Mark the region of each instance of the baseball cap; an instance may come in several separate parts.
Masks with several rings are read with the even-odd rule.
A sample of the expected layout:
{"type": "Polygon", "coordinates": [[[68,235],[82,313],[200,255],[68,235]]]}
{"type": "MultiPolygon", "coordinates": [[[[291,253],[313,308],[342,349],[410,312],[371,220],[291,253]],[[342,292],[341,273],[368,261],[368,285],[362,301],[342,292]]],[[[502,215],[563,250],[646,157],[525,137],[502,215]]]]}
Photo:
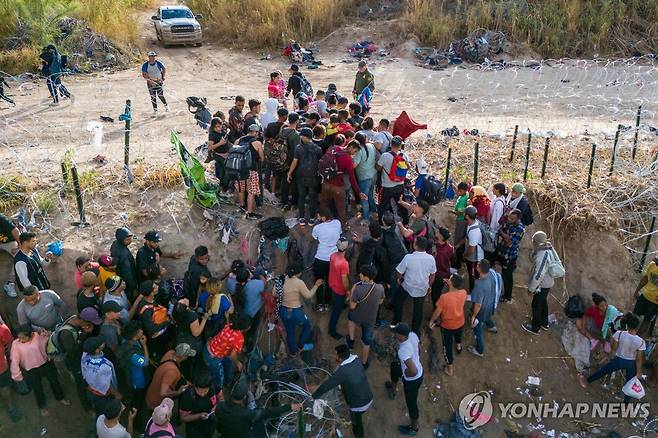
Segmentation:
{"type": "Polygon", "coordinates": [[[102,324],[102,320],[98,314],[98,311],[93,307],[86,307],[79,313],[79,318],[83,320],[91,323],[95,325],[99,325],[102,324]]]}
{"type": "Polygon", "coordinates": [[[404,323],[400,322],[394,326],[391,329],[393,333],[399,334],[403,336],[407,336],[409,335],[411,331],[408,325],[404,323]]]}
{"type": "Polygon", "coordinates": [[[299,135],[307,138],[312,139],[313,137],[313,131],[309,128],[304,128],[300,131],[299,135]]]}
{"type": "Polygon", "coordinates": [[[154,410],[152,416],[153,421],[156,425],[161,426],[165,426],[169,422],[174,404],[173,400],[169,398],[164,398],[160,404],[154,410]]]}
{"type": "Polygon", "coordinates": [[[299,65],[295,64],[292,64],[290,68],[293,72],[298,72],[299,70],[299,65]]]}
{"type": "Polygon", "coordinates": [[[393,136],[391,140],[391,143],[396,145],[400,145],[404,144],[404,140],[399,136],[395,135],[397,136],[393,136]]]}
{"type": "Polygon", "coordinates": [[[175,354],[178,356],[193,357],[196,355],[196,350],[192,349],[190,345],[186,343],[181,343],[176,346],[175,350],[175,354]]]}
{"type": "Polygon", "coordinates": [[[149,51],[147,54],[147,56],[151,57],[152,56],[157,56],[157,53],[154,51],[149,51]]]}
{"type": "Polygon", "coordinates": [[[426,162],[424,160],[420,159],[416,161],[416,164],[418,171],[419,174],[424,175],[428,173],[428,166],[426,162]]]}
{"type": "Polygon", "coordinates": [[[106,255],[102,255],[98,257],[98,262],[101,267],[107,267],[116,266],[116,263],[114,259],[109,255],[104,254],[106,255]]]}
{"type": "Polygon", "coordinates": [[[349,245],[349,241],[343,237],[342,237],[338,240],[337,245],[337,247],[338,251],[343,252],[347,249],[349,245]]]}
{"type": "Polygon", "coordinates": [[[90,337],[85,340],[83,344],[83,351],[90,354],[96,352],[100,347],[103,343],[102,339],[99,337],[90,337]]]}
{"type": "Polygon", "coordinates": [[[248,132],[258,132],[260,131],[260,127],[257,124],[253,123],[255,124],[251,124],[248,128],[248,132]]]}
{"type": "Polygon", "coordinates": [[[145,234],[145,240],[148,241],[155,242],[159,242],[162,240],[160,235],[157,231],[153,230],[149,231],[145,234]]]}
{"type": "Polygon", "coordinates": [[[115,301],[110,300],[106,302],[102,305],[102,309],[103,313],[116,312],[121,312],[124,308],[115,301]]]}
{"type": "Polygon", "coordinates": [[[106,289],[107,292],[111,292],[117,289],[120,285],[122,280],[119,276],[114,275],[106,279],[104,285],[106,289]]]}

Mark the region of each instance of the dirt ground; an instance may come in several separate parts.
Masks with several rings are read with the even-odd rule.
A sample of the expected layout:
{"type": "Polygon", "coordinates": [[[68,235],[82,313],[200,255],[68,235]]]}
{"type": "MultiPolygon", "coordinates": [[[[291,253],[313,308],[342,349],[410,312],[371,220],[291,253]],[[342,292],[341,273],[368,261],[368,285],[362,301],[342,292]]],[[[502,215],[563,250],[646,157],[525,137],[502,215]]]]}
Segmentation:
{"type": "MultiPolygon", "coordinates": [[[[391,50],[391,55],[373,63],[377,88],[372,116],[393,118],[404,108],[416,121],[428,123],[431,134],[453,125],[496,135],[507,135],[515,124],[540,132],[552,131],[565,136],[577,136],[586,130],[597,135],[609,134],[620,123],[632,125],[637,105],[642,103],[648,125],[655,119],[657,86],[654,67],[567,62],[537,69],[521,67],[484,72],[458,67],[441,72],[418,67],[410,51],[413,42],[401,34],[391,35],[393,26],[378,25],[372,28],[351,27],[337,32],[320,42],[318,56],[325,65],[304,73],[319,89],[334,81],[341,91],[350,94],[356,64],[339,62],[346,57],[345,48],[354,41],[370,37],[377,41],[400,43],[391,50]]],[[[168,69],[165,92],[172,111],[153,118],[146,89],[138,69],[64,79],[75,100],[50,108],[45,84],[28,82],[11,89],[19,106],[11,108],[0,102],[0,157],[5,163],[0,175],[20,174],[35,179],[42,185],[58,183],[59,162],[66,148],[71,147],[82,169],[92,168],[88,160],[101,153],[115,170],[123,160],[123,123],[102,124],[102,142],[93,139],[100,115],[111,115],[117,120],[127,98],[132,100],[131,161],[176,163],[168,133],[174,129],[191,149],[206,140],[204,132],[195,126],[184,102],[187,95],[207,96],[211,110],[228,110],[233,102],[226,99],[236,95],[264,98],[270,70],[287,70],[288,62],[273,52],[273,60],[259,60],[260,55],[209,43],[200,48],[156,48],[168,69]]],[[[474,358],[466,352],[456,359],[456,377],[448,378],[439,372],[427,373],[421,393],[421,436],[429,437],[436,422],[447,420],[465,394],[482,390],[492,390],[494,402],[528,401],[583,402],[620,401],[619,382],[604,390],[598,383],[583,391],[577,384],[573,363],[562,349],[556,328],[537,337],[526,335],[519,326],[529,312],[530,301],[523,290],[529,264],[524,256],[517,272],[514,304],[502,304],[494,317],[500,333],[486,335],[485,358],[474,358]],[[530,375],[541,377],[541,390],[536,399],[526,393],[526,380],[530,375]]],[[[68,200],[53,216],[40,238],[43,243],[57,238],[65,241],[65,255],[48,269],[55,290],[72,303],[73,260],[80,254],[95,255],[108,251],[116,227],[128,224],[138,236],[153,227],[164,232],[164,248],[184,251],[187,255],[179,261],[167,260],[165,266],[173,277],[181,278],[193,248],[202,243],[210,246],[213,272],[222,272],[234,257],[254,258],[258,237],[253,224],[238,220],[239,238],[227,247],[218,241],[215,222],[208,222],[198,208],[188,208],[182,190],[137,189],[114,177],[106,177],[101,193],[87,200],[88,228],[78,229],[69,225],[76,213],[68,200]]],[[[615,295],[617,308],[625,309],[639,276],[624,266],[630,266],[628,254],[613,235],[594,232],[562,243],[568,276],[552,290],[549,310],[562,320],[561,308],[569,293],[615,295]],[[602,260],[612,265],[603,269],[598,265],[602,260]]],[[[83,437],[92,422],[77,410],[50,404],[51,416],[39,421],[31,394],[19,401],[28,418],[13,426],[2,411],[3,436],[37,437],[45,426],[49,437],[83,437]]],[[[367,436],[398,436],[394,429],[407,421],[403,399],[388,401],[382,384],[387,380],[388,364],[376,362],[367,373],[377,401],[365,417],[367,436]]],[[[482,431],[484,437],[498,437],[505,429],[536,430],[539,422],[532,419],[511,424],[496,416],[482,431]]],[[[646,436],[640,423],[624,420],[597,421],[599,430],[616,430],[623,436],[646,436]]],[[[564,420],[546,420],[539,431],[576,432],[584,425],[564,420]]],[[[452,228],[446,204],[434,212],[440,223],[452,228]]],[[[5,283],[9,269],[9,258],[0,254],[0,282],[5,283]]],[[[147,19],[151,12],[144,14],[146,42],[155,47],[154,36],[147,19]]],[[[422,336],[423,364],[428,364],[429,337],[422,336]]],[[[64,376],[67,393],[77,406],[71,380],[64,376]]],[[[646,391],[655,416],[655,387],[646,391]]],[[[329,357],[335,341],[323,344],[324,353],[329,357]]],[[[311,314],[324,328],[328,316],[311,314]]],[[[527,233],[542,228],[541,217],[527,233]]],[[[344,316],[338,329],[345,333],[347,324],[344,316]]],[[[525,238],[523,252],[528,254],[530,238],[525,238]]],[[[272,215],[281,213],[270,207],[264,213],[272,215]]],[[[3,296],[5,308],[16,307],[3,296]]],[[[438,333],[433,333],[440,351],[441,343],[438,333]]],[[[441,363],[440,353],[431,360],[441,363]]],[[[473,342],[469,332],[465,343],[473,342]]]]}

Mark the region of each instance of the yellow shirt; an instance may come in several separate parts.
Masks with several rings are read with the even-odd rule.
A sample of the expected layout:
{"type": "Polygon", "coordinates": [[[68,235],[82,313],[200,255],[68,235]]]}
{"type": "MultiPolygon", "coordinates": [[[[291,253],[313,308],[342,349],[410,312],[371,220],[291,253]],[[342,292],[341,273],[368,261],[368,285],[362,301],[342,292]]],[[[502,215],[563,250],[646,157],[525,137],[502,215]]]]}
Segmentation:
{"type": "Polygon", "coordinates": [[[645,274],[648,278],[648,282],[642,290],[642,295],[649,301],[653,303],[658,305],[658,266],[655,261],[652,261],[646,269],[645,274]]]}

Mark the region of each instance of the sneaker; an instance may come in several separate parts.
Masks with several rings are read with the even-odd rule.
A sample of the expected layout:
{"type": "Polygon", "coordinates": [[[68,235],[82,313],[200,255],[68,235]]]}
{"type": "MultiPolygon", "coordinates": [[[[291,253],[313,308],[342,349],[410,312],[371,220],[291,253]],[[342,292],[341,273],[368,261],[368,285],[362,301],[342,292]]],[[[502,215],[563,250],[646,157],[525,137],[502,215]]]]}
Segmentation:
{"type": "Polygon", "coordinates": [[[298,224],[302,227],[304,227],[306,224],[306,220],[304,218],[300,218],[298,221],[298,224]]]}
{"type": "Polygon", "coordinates": [[[532,334],[537,335],[539,334],[539,330],[534,330],[531,324],[527,322],[523,322],[521,325],[522,328],[526,331],[532,334]]]}
{"type": "Polygon", "coordinates": [[[407,425],[402,425],[397,427],[400,434],[414,436],[418,434],[418,428],[412,428],[411,426],[407,425]]]}
{"type": "Polygon", "coordinates": [[[498,333],[498,331],[497,327],[493,326],[494,327],[487,327],[487,331],[491,333],[495,333],[494,334],[498,333]]]}
{"type": "Polygon", "coordinates": [[[309,226],[314,226],[315,224],[315,220],[313,219],[309,219],[309,221],[307,222],[309,226]]]}
{"type": "Polygon", "coordinates": [[[16,298],[17,294],[16,290],[15,283],[10,281],[7,281],[4,286],[4,290],[7,296],[11,298],[16,298]]]}
{"type": "Polygon", "coordinates": [[[481,357],[483,357],[483,354],[478,352],[474,346],[468,346],[467,349],[468,351],[476,356],[481,357]]]}

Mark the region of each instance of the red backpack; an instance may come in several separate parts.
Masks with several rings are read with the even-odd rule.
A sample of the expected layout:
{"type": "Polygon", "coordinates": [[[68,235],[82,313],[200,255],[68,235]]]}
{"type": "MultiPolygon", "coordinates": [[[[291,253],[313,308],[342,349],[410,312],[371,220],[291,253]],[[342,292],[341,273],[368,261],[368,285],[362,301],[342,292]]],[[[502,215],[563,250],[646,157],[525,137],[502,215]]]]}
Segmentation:
{"type": "Polygon", "coordinates": [[[409,169],[409,165],[405,158],[403,153],[401,152],[397,154],[390,152],[393,157],[393,160],[389,172],[387,173],[389,178],[392,182],[404,182],[406,178],[409,169]]]}

